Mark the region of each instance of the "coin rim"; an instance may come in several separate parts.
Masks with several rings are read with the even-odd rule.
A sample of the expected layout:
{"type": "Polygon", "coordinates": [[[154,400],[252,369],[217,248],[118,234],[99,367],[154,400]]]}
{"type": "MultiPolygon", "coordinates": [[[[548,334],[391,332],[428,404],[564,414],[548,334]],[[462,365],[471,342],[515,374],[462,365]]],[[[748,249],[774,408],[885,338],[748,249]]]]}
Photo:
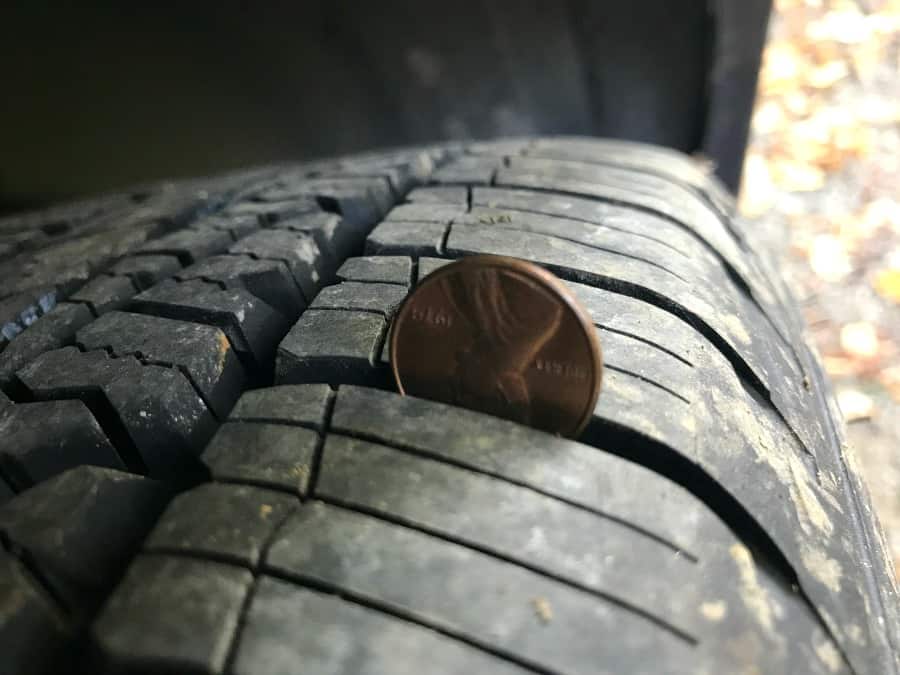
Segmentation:
{"type": "Polygon", "coordinates": [[[590,355],[597,385],[591,398],[573,430],[568,431],[562,430],[556,433],[568,437],[578,437],[587,425],[596,406],[602,386],[604,365],[601,345],[596,328],[590,316],[575,296],[556,275],[539,265],[523,259],[498,255],[480,254],[458,259],[437,269],[416,284],[405,297],[395,314],[392,323],[390,348],[391,370],[397,387],[401,395],[408,395],[404,389],[398,370],[397,350],[399,333],[396,329],[408,308],[410,300],[424,285],[432,283],[444,275],[456,272],[462,267],[478,265],[479,266],[498,267],[523,273],[526,277],[546,286],[562,300],[574,314],[588,340],[590,355]]]}

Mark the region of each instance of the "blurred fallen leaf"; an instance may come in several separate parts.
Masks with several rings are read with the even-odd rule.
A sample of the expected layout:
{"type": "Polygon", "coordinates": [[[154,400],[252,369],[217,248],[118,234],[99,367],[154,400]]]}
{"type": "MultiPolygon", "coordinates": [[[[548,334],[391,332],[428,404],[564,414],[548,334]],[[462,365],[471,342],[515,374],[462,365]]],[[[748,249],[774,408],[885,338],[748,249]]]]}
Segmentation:
{"type": "Polygon", "coordinates": [[[843,377],[857,374],[858,369],[854,360],[840,356],[823,356],[823,364],[828,375],[832,377],[843,377]]]}
{"type": "Polygon", "coordinates": [[[865,15],[856,7],[848,5],[840,10],[829,11],[820,19],[809,23],[806,30],[806,37],[810,40],[816,42],[834,41],[846,44],[857,44],[866,41],[871,36],[872,28],[865,15]]]}
{"type": "Polygon", "coordinates": [[[839,406],[847,423],[868,419],[872,417],[875,409],[872,398],[860,391],[855,389],[843,389],[838,392],[837,397],[839,406]]]}
{"type": "Polygon", "coordinates": [[[774,100],[769,100],[763,102],[759,105],[754,113],[752,122],[754,131],[761,134],[767,134],[782,131],[786,128],[788,121],[787,117],[783,108],[779,102],[774,100]]]}
{"type": "Polygon", "coordinates": [[[852,267],[849,257],[840,240],[832,235],[825,234],[814,237],[809,250],[809,264],[817,276],[826,281],[834,283],[840,281],[852,271],[852,267]]]}
{"type": "Polygon", "coordinates": [[[840,343],[843,350],[849,355],[862,359],[872,359],[878,356],[879,350],[879,339],[874,325],[867,321],[846,323],[840,330],[840,343]]]}
{"type": "Polygon", "coordinates": [[[831,87],[838,82],[849,75],[849,69],[846,63],[842,60],[832,60],[820,66],[815,67],[809,72],[808,79],[809,85],[817,89],[826,89],[831,87]]]}
{"type": "Polygon", "coordinates": [[[771,178],[768,165],[765,158],[761,155],[756,153],[749,153],[746,158],[744,166],[742,184],[739,202],[739,209],[742,215],[749,217],[757,217],[767,212],[773,205],[776,195],[776,190],[771,178]]]}
{"type": "Polygon", "coordinates": [[[782,41],[769,44],[764,51],[762,68],[760,74],[760,90],[763,95],[777,94],[796,89],[805,71],[809,68],[809,64],[796,46],[790,42],[782,41]]]}
{"type": "Polygon", "coordinates": [[[801,90],[795,90],[786,93],[782,98],[784,106],[788,112],[797,117],[805,117],[810,113],[812,105],[811,99],[806,93],[801,90]]]}
{"type": "Polygon", "coordinates": [[[771,174],[775,185],[789,192],[806,192],[818,190],[824,186],[826,175],[822,169],[809,164],[788,159],[778,159],[772,161],[770,165],[771,174]]]}
{"type": "Polygon", "coordinates": [[[886,299],[898,304],[900,304],[900,269],[889,269],[878,272],[875,278],[874,286],[877,293],[886,299]]]}
{"type": "Polygon", "coordinates": [[[854,70],[858,78],[865,82],[871,81],[874,77],[877,69],[884,56],[884,46],[879,39],[873,39],[852,46],[849,50],[849,57],[853,64],[854,70]]]}
{"type": "Polygon", "coordinates": [[[870,96],[860,101],[856,108],[856,113],[858,117],[862,122],[875,125],[892,124],[900,121],[900,105],[896,102],[880,97],[870,96]]]}

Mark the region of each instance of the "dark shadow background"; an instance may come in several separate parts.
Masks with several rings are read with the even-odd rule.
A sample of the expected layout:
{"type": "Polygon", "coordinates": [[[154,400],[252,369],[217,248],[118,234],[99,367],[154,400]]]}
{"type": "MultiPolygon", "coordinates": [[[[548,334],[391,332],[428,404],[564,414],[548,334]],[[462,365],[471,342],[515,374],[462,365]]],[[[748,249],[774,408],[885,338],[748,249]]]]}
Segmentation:
{"type": "Polygon", "coordinates": [[[0,109],[0,211],[8,211],[153,179],[194,175],[277,160],[309,158],[388,146],[456,139],[547,133],[603,135],[648,141],[715,158],[727,183],[736,186],[769,6],[768,0],[520,1],[461,0],[439,3],[386,2],[189,3],[169,7],[100,3],[83,6],[58,6],[42,2],[21,3],[0,9],[0,48],[5,97],[0,109]]]}

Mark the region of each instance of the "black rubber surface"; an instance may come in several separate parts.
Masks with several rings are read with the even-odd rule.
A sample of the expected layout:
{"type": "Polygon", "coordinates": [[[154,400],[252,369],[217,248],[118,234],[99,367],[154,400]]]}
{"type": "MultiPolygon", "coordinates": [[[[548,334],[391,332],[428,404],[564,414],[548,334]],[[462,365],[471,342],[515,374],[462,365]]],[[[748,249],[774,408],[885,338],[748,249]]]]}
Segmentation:
{"type": "Polygon", "coordinates": [[[629,673],[899,673],[897,593],[884,544],[826,383],[785,286],[753,245],[753,231],[734,217],[731,199],[697,164],[672,152],[612,141],[524,139],[376,155],[269,169],[162,192],[177,208],[129,228],[127,245],[107,210],[150,209],[159,196],[118,197],[46,216],[75,254],[50,275],[56,243],[16,253],[45,270],[22,302],[17,288],[4,300],[7,343],[0,354],[0,532],[3,578],[0,642],[13,656],[9,672],[348,673],[448,672],[629,673]],[[578,441],[563,440],[488,415],[394,394],[386,347],[394,310],[418,280],[455,257],[494,252],[534,261],[562,277],[593,317],[605,354],[604,388],[588,428],[578,441]],[[79,489],[101,516],[71,505],[79,489]],[[90,272],[76,284],[70,271],[80,264],[90,272]],[[90,238],[108,242],[102,251],[83,244],[90,238]]]}

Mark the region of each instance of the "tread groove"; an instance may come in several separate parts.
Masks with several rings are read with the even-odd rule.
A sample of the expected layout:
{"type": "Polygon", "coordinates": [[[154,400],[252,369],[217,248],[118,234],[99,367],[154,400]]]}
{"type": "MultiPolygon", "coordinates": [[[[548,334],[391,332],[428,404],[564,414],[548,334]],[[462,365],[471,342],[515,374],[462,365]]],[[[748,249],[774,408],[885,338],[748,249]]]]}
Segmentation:
{"type": "MultiPolygon", "coordinates": [[[[761,402],[779,418],[794,439],[812,461],[816,461],[815,456],[775,404],[766,386],[739,353],[734,348],[700,317],[669,298],[648,288],[615,278],[594,273],[576,272],[567,267],[549,263],[538,263],[543,267],[551,271],[562,280],[587,285],[629,297],[656,306],[688,324],[714,345],[719,352],[728,360],[741,382],[748,388],[753,391],[761,402]]],[[[445,254],[445,259],[457,259],[468,255],[463,254],[455,258],[450,254],[445,254]]]]}
{"type": "Polygon", "coordinates": [[[311,464],[309,481],[307,487],[307,500],[314,497],[318,479],[320,472],[324,451],[324,447],[327,437],[337,399],[337,392],[333,389],[329,389],[325,405],[321,426],[316,429],[318,437],[316,443],[313,453],[313,458],[311,464]]]}
{"type": "MultiPolygon", "coordinates": [[[[503,206],[501,210],[506,211],[546,216],[553,218],[563,218],[595,227],[613,230],[632,236],[649,240],[665,247],[684,258],[691,259],[688,255],[665,240],[660,238],[653,237],[647,234],[638,232],[620,227],[606,222],[595,222],[586,220],[569,215],[561,216],[557,213],[519,207],[513,208],[514,207],[503,206]]],[[[503,227],[503,223],[491,223],[492,225],[503,227]]],[[[507,227],[506,229],[521,231],[517,228],[511,228],[507,227]]],[[[514,188],[518,191],[526,191],[520,188],[514,188]]]]}
{"type": "MultiPolygon", "coordinates": [[[[756,298],[748,284],[730,262],[711,244],[691,228],[676,218],[663,212],[644,205],[593,195],[556,188],[542,188],[534,186],[525,186],[512,183],[508,184],[504,183],[498,187],[507,187],[514,189],[546,194],[565,196],[614,205],[647,213],[670,222],[681,228],[697,240],[718,259],[729,277],[752,304],[754,304],[764,318],[771,326],[787,348],[791,351],[798,366],[802,363],[792,342],[779,328],[756,298]]],[[[734,237],[729,228],[729,234],[741,250],[745,250],[734,237]]]]}
{"type": "Polygon", "coordinates": [[[668,394],[677,398],[686,404],[691,405],[691,401],[685,397],[666,386],[649,378],[624,368],[605,363],[604,367],[627,376],[640,380],[665,392],[668,394]]]}
{"type": "MultiPolygon", "coordinates": [[[[680,281],[686,284],[690,284],[690,281],[681,276],[681,275],[654,261],[620,251],[595,245],[571,238],[562,236],[558,234],[552,234],[544,232],[535,232],[534,234],[562,241],[567,241],[571,243],[625,258],[632,259],[660,270],[676,278],[680,281]]],[[[487,226],[508,231],[517,232],[531,232],[531,231],[513,227],[509,227],[501,223],[491,223],[490,225],[484,224],[487,226]]],[[[445,255],[446,241],[449,235],[449,227],[445,234],[442,246],[439,252],[441,255],[445,255]]],[[[469,225],[466,223],[458,223],[464,225],[469,225]]]]}
{"type": "Polygon", "coordinates": [[[635,340],[667,354],[693,369],[695,365],[682,356],[667,348],[663,345],[653,342],[630,332],[610,327],[606,325],[597,323],[595,325],[598,329],[626,337],[635,340]]]}
{"type": "Polygon", "coordinates": [[[16,403],[21,403],[44,400],[62,400],[73,398],[80,400],[87,408],[129,472],[146,476],[148,472],[148,468],[115,408],[108,399],[100,386],[92,386],[76,389],[61,388],[57,390],[57,395],[50,399],[35,398],[23,393],[27,389],[17,376],[13,376],[13,392],[9,395],[16,403]]]}

